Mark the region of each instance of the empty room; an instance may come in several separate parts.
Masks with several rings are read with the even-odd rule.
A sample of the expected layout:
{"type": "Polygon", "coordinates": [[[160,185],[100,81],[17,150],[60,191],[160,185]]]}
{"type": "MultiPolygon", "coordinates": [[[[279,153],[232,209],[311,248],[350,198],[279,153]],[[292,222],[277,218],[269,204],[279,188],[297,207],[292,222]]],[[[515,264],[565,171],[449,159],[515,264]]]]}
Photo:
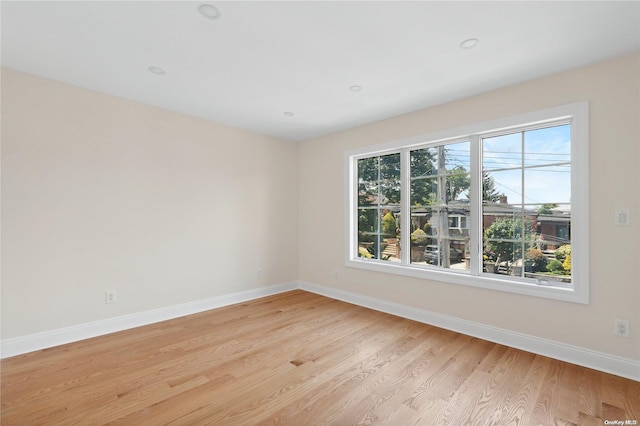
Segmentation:
{"type": "Polygon", "coordinates": [[[0,421],[2,425],[96,425],[101,424],[264,425],[636,425],[640,419],[640,20],[640,2],[236,1],[1,1],[1,236],[0,421]]]}

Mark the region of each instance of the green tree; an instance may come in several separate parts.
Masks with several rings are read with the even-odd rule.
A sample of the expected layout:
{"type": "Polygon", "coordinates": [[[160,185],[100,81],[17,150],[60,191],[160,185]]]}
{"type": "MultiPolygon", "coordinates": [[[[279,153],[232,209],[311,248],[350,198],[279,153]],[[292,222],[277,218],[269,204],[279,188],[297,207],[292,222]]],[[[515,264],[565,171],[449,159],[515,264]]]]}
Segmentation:
{"type": "Polygon", "coordinates": [[[410,238],[412,243],[418,245],[424,245],[426,244],[428,239],[427,235],[425,231],[419,228],[412,232],[412,233],[410,238]]]}
{"type": "Polygon", "coordinates": [[[531,272],[537,272],[546,270],[546,267],[548,263],[548,260],[545,255],[541,251],[537,249],[532,247],[532,248],[527,249],[525,257],[525,265],[529,268],[531,272]]]}
{"type": "Polygon", "coordinates": [[[564,261],[562,265],[564,270],[568,272],[569,273],[571,273],[571,254],[567,254],[564,261]]]}
{"type": "Polygon", "coordinates": [[[554,259],[550,261],[546,267],[546,269],[550,272],[557,274],[561,274],[564,272],[563,263],[556,259],[554,259]]]}
{"type": "Polygon", "coordinates": [[[437,167],[436,163],[437,153],[431,148],[417,150],[412,151],[410,157],[411,179],[412,177],[411,188],[411,204],[414,206],[428,206],[437,203],[437,167]]]}
{"type": "Polygon", "coordinates": [[[365,206],[377,204],[381,205],[392,204],[399,204],[400,200],[400,154],[392,154],[383,156],[366,158],[358,161],[358,201],[360,206],[365,206]]]}
{"type": "Polygon", "coordinates": [[[501,196],[504,196],[504,194],[499,192],[495,187],[495,182],[492,176],[488,172],[484,171],[482,172],[483,182],[482,190],[483,200],[486,201],[495,202],[499,202],[501,196]]]}
{"type": "Polygon", "coordinates": [[[397,225],[396,220],[392,212],[390,211],[384,215],[382,219],[382,234],[388,238],[395,237],[396,235],[397,225]]]}
{"type": "Polygon", "coordinates": [[[543,204],[538,210],[538,214],[553,214],[552,209],[558,207],[558,204],[543,204]]]}
{"type": "Polygon", "coordinates": [[[533,224],[530,220],[519,217],[511,217],[509,218],[499,218],[486,230],[484,235],[488,249],[496,254],[500,261],[512,261],[522,258],[522,246],[521,241],[533,241],[534,232],[533,231],[533,224]],[[512,241],[517,239],[517,242],[512,241]]]}
{"type": "Polygon", "coordinates": [[[461,165],[458,165],[451,169],[447,171],[447,201],[456,200],[460,194],[466,190],[470,188],[470,176],[468,171],[461,165]]]}
{"type": "Polygon", "coordinates": [[[376,210],[368,209],[359,210],[358,222],[358,226],[359,242],[373,242],[375,238],[374,235],[377,212],[376,210]]]}
{"type": "MultiPolygon", "coordinates": [[[[426,206],[433,205],[438,203],[438,178],[437,149],[431,148],[426,148],[420,150],[412,151],[410,160],[412,183],[411,187],[412,205],[417,206],[426,206]]],[[[446,168],[446,174],[445,185],[447,201],[455,200],[466,190],[470,187],[470,178],[468,170],[460,164],[455,166],[446,168]]],[[[446,149],[441,149],[442,155],[446,157],[447,153],[446,149]]],[[[443,159],[443,163],[446,163],[446,158],[443,159]]]]}
{"type": "Polygon", "coordinates": [[[380,189],[382,197],[380,201],[381,204],[400,204],[400,154],[391,154],[391,155],[380,156],[380,189]]]}
{"type": "Polygon", "coordinates": [[[377,200],[378,190],[378,157],[373,157],[369,158],[361,159],[358,162],[358,206],[368,206],[372,205],[374,200],[377,200]]]}
{"type": "Polygon", "coordinates": [[[565,244],[561,246],[554,252],[555,258],[563,263],[566,257],[566,256],[571,254],[571,244],[565,244]]]}

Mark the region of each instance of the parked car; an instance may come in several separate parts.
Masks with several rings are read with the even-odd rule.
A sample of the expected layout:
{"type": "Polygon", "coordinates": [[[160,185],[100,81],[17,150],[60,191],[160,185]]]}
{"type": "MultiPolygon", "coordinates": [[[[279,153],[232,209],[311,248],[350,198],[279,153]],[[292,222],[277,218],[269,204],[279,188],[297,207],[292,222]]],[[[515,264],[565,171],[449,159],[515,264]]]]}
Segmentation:
{"type": "MultiPolygon", "coordinates": [[[[424,256],[427,263],[439,265],[442,264],[442,255],[440,255],[439,250],[437,245],[426,245],[424,256]]],[[[462,261],[463,257],[462,251],[450,245],[450,252],[449,257],[450,263],[457,263],[462,261]]]]}

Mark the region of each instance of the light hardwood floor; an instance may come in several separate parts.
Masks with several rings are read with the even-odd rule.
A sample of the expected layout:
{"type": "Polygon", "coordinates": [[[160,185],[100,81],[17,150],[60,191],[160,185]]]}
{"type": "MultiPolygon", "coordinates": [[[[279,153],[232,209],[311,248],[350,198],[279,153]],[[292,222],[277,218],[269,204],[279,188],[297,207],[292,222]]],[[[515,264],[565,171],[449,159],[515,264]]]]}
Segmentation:
{"type": "Polygon", "coordinates": [[[396,425],[603,425],[605,420],[640,420],[640,383],[540,356],[301,291],[293,291],[274,296],[2,360],[1,365],[2,425],[136,424],[223,425],[285,424],[290,425],[344,425],[367,424],[396,425]]]}

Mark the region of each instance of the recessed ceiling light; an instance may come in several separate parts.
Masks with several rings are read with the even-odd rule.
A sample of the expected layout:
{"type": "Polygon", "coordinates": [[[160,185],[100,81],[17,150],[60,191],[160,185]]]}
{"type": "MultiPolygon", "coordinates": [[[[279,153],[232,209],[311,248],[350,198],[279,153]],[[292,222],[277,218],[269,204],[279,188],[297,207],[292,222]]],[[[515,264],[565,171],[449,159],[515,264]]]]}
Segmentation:
{"type": "Polygon", "coordinates": [[[198,9],[199,13],[205,17],[209,19],[219,19],[221,15],[220,11],[215,7],[209,4],[203,4],[198,7],[198,9]]]}
{"type": "Polygon", "coordinates": [[[293,117],[295,114],[293,112],[287,111],[288,112],[284,112],[283,114],[288,117],[293,117]]]}
{"type": "Polygon", "coordinates": [[[353,92],[358,92],[362,90],[362,86],[356,85],[352,85],[354,86],[349,87],[349,90],[353,92]]]}
{"type": "Polygon", "coordinates": [[[469,49],[473,48],[478,45],[479,41],[479,40],[475,38],[473,38],[465,40],[459,44],[460,48],[465,49],[469,49]]]}
{"type": "Polygon", "coordinates": [[[149,71],[154,74],[158,75],[162,75],[166,74],[165,70],[164,70],[161,68],[154,66],[150,66],[149,68],[148,66],[148,71],[149,71]]]}

